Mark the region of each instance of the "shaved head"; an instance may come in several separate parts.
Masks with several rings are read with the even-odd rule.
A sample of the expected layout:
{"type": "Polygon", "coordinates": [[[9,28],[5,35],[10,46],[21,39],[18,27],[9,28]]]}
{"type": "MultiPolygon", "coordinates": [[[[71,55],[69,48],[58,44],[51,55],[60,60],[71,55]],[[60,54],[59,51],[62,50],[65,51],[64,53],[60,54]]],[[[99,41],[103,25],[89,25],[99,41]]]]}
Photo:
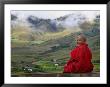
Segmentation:
{"type": "Polygon", "coordinates": [[[77,38],[82,39],[85,43],[87,39],[86,39],[85,35],[81,34],[82,35],[78,35],[77,38]]]}

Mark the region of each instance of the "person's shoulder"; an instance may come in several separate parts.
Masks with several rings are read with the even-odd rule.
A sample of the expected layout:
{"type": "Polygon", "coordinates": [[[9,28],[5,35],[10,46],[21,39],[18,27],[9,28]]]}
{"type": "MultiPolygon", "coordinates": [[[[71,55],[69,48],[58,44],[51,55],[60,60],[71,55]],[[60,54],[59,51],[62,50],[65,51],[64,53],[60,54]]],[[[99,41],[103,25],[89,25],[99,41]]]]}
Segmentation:
{"type": "Polygon", "coordinates": [[[83,44],[78,47],[81,49],[88,48],[88,44],[83,44]]]}

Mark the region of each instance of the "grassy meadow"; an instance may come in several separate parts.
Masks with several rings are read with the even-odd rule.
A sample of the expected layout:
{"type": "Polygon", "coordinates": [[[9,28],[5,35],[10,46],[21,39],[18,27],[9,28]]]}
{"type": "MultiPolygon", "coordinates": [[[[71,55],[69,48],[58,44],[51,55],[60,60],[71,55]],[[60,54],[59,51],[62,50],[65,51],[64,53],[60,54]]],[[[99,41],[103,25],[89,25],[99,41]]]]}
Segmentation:
{"type": "MultiPolygon", "coordinates": [[[[11,59],[12,57],[11,64],[11,69],[12,75],[18,75],[27,73],[40,73],[38,72],[45,73],[62,73],[64,64],[68,61],[70,57],[69,55],[70,51],[74,48],[75,44],[76,44],[74,39],[72,35],[70,35],[70,34],[66,36],[61,38],[57,39],[45,41],[25,41],[13,40],[12,38],[12,46],[11,59]],[[27,65],[33,70],[30,72],[27,70],[28,71],[24,71],[24,67],[28,66],[27,65]],[[65,44],[66,40],[68,40],[73,41],[69,44],[65,44]],[[55,66],[56,62],[58,65],[59,66],[55,66]]],[[[94,65],[94,71],[99,72],[100,72],[100,58],[99,47],[94,45],[94,47],[90,49],[92,49],[93,58],[92,61],[94,65]]],[[[97,42],[97,38],[96,37],[93,37],[88,40],[89,45],[92,46],[97,42]],[[94,39],[96,38],[96,40],[94,39]],[[92,40],[94,41],[91,41],[92,40]]]]}

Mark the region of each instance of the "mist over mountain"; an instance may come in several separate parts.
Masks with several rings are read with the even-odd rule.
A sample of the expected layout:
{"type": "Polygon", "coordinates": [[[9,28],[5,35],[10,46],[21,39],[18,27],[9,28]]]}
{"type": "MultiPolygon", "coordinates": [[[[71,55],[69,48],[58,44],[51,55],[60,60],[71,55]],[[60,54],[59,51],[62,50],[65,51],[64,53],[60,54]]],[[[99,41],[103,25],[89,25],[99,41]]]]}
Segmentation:
{"type": "Polygon", "coordinates": [[[32,15],[28,16],[25,20],[21,19],[15,15],[13,14],[12,13],[11,18],[12,26],[18,25],[22,25],[27,26],[30,28],[35,29],[39,31],[46,32],[56,32],[61,31],[65,29],[75,29],[73,28],[79,26],[79,24],[80,24],[87,20],[88,19],[84,16],[86,15],[78,14],[70,14],[54,19],[44,19],[36,17],[32,15]]]}
{"type": "Polygon", "coordinates": [[[99,31],[99,25],[100,17],[101,16],[97,15],[91,20],[88,19],[85,15],[77,13],[78,14],[70,14],[58,17],[59,18],[51,19],[46,19],[37,17],[33,15],[30,15],[23,19],[19,16],[14,14],[11,14],[11,21],[12,33],[12,37],[15,38],[25,40],[30,40],[30,38],[33,40],[46,40],[50,38],[53,39],[62,37],[71,33],[80,32],[84,32],[86,34],[91,34],[92,36],[91,32],[99,32],[100,30],[99,31]],[[95,20],[96,20],[98,24],[94,25],[95,20]],[[93,26],[98,26],[98,27],[93,28],[93,26]]]}

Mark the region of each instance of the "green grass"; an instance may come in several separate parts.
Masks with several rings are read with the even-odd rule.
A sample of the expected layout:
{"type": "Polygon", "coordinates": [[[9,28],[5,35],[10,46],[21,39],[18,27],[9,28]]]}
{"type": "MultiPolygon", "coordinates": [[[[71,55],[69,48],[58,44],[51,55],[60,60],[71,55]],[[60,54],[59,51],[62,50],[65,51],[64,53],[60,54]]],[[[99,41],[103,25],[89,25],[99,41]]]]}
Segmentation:
{"type": "MultiPolygon", "coordinates": [[[[36,64],[41,66],[42,68],[42,70],[40,71],[51,73],[58,72],[62,72],[63,68],[62,66],[64,66],[64,65],[70,57],[69,56],[67,50],[63,50],[65,49],[61,50],[60,50],[56,52],[48,53],[48,55],[46,54],[40,56],[36,53],[37,54],[26,54],[26,53],[23,55],[21,55],[17,54],[19,55],[12,54],[12,61],[15,62],[16,62],[17,66],[21,66],[26,65],[26,64],[31,65],[33,60],[36,61],[36,64]],[[58,68],[55,67],[53,62],[51,61],[54,59],[56,59],[60,66],[56,67],[58,68]],[[22,61],[24,61],[23,65],[22,62],[22,61]]],[[[96,64],[94,64],[94,68],[95,66],[94,70],[96,71],[100,71],[100,64],[98,63],[96,64]]],[[[98,60],[98,58],[95,58],[98,56],[99,58],[98,54],[99,56],[98,52],[96,52],[93,57],[94,57],[93,60],[98,60]]]]}
{"type": "Polygon", "coordinates": [[[100,64],[98,63],[93,63],[94,67],[94,71],[96,72],[100,72],[100,64]]]}
{"type": "MultiPolygon", "coordinates": [[[[23,67],[27,65],[32,66],[34,70],[32,73],[35,72],[43,72],[54,73],[58,73],[63,71],[63,67],[66,62],[70,59],[70,55],[69,54],[71,50],[70,51],[70,47],[73,48],[75,44],[74,41],[71,45],[73,46],[67,47],[60,47],[56,49],[46,53],[44,53],[50,49],[50,46],[54,45],[57,41],[53,40],[45,41],[46,42],[40,41],[26,41],[12,40],[12,48],[11,57],[12,67],[18,68],[23,67]],[[60,65],[58,67],[54,66],[53,59],[56,59],[58,64],[60,65]],[[32,62],[34,61],[35,61],[33,65],[32,62]],[[37,64],[39,67],[36,68],[37,64]],[[42,53],[44,54],[41,54],[42,53]]],[[[96,50],[93,50],[92,48],[92,61],[94,65],[94,71],[99,72],[100,72],[100,61],[99,63],[100,57],[100,51],[98,47],[96,50]],[[97,61],[98,59],[98,63],[97,61]]],[[[20,72],[23,73],[27,73],[20,69],[14,69],[16,70],[11,73],[14,74],[20,74],[20,72]]],[[[64,41],[62,40],[61,42],[64,42],[65,40],[64,41]]],[[[68,39],[68,37],[65,38],[68,39]]],[[[92,45],[92,44],[93,43],[89,44],[92,45]]]]}

